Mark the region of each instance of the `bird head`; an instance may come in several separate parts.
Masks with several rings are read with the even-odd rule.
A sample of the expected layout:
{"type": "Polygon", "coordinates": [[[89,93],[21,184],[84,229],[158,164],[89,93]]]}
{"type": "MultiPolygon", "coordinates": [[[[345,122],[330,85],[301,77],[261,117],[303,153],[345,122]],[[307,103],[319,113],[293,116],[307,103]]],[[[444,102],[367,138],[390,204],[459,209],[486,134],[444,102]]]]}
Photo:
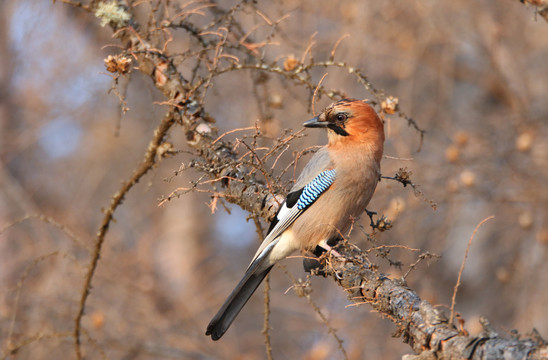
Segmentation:
{"type": "Polygon", "coordinates": [[[381,146],[384,142],[384,127],[382,122],[374,110],[370,105],[363,101],[355,99],[343,99],[332,104],[322,111],[319,115],[303,124],[303,126],[311,128],[325,128],[328,130],[329,146],[351,144],[377,144],[381,146]]]}

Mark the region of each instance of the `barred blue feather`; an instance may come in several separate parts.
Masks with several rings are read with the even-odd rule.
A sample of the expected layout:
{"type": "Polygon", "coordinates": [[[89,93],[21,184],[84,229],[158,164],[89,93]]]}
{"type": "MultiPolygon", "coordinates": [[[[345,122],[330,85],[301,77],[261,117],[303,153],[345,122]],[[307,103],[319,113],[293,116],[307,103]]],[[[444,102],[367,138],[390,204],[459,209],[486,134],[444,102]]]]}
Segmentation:
{"type": "Polygon", "coordinates": [[[297,207],[300,211],[304,209],[310,205],[334,182],[336,175],[336,169],[326,170],[320,173],[320,174],[304,187],[302,194],[301,194],[297,203],[297,207]]]}

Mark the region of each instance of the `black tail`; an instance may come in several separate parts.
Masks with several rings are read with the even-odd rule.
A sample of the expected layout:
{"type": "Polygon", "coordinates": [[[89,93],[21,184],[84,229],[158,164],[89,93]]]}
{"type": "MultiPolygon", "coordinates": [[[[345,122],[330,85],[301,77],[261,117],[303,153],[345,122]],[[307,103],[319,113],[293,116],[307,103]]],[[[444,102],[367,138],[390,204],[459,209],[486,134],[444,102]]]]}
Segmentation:
{"type": "Polygon", "coordinates": [[[212,340],[217,340],[221,338],[230,326],[243,307],[272,268],[271,266],[259,272],[259,264],[252,264],[245,274],[243,278],[238,284],[209,324],[206,331],[206,335],[211,335],[212,340]]]}

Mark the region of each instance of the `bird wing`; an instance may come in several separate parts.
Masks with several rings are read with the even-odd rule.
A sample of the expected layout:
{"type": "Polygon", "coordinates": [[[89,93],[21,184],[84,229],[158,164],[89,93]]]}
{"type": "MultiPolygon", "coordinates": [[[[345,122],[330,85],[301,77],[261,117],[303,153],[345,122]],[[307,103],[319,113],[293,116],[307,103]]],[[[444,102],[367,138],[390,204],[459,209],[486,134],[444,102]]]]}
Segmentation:
{"type": "Polygon", "coordinates": [[[321,172],[317,175],[309,182],[300,189],[291,192],[286,198],[272,222],[266,237],[259,248],[249,266],[260,263],[270,252],[277,243],[281,234],[309,207],[329,188],[336,178],[336,169],[328,169],[321,172]]]}

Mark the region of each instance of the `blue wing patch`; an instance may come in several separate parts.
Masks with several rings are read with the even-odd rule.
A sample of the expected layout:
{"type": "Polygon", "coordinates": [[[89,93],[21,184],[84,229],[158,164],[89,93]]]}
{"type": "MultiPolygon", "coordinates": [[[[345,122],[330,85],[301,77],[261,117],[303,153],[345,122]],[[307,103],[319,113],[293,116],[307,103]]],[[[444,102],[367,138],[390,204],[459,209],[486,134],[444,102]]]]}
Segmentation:
{"type": "Polygon", "coordinates": [[[302,210],[309,206],[334,182],[336,175],[336,169],[326,170],[320,173],[320,174],[304,187],[302,192],[297,202],[297,209],[302,210]]]}

